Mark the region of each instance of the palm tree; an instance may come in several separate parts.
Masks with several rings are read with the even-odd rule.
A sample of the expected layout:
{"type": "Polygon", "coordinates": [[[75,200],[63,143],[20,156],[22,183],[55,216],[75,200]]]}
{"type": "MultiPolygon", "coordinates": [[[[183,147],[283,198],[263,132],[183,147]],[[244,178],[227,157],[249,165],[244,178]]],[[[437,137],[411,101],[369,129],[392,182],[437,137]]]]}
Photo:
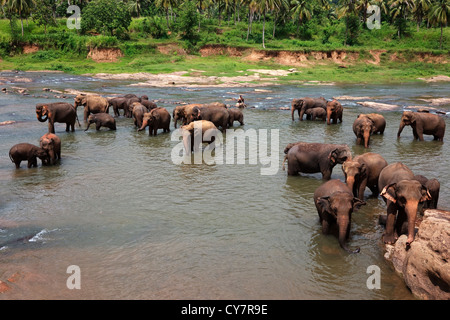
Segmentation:
{"type": "Polygon", "coordinates": [[[448,23],[450,19],[450,0],[435,0],[429,12],[429,19],[430,19],[432,23],[439,24],[441,29],[440,42],[440,48],[442,51],[443,30],[443,26],[448,24],[448,23]]]}
{"type": "Polygon", "coordinates": [[[168,30],[170,30],[169,21],[169,10],[176,6],[176,1],[174,0],[156,0],[155,4],[156,4],[157,7],[163,7],[166,13],[166,18],[167,26],[168,30]]]}
{"type": "Polygon", "coordinates": [[[249,35],[251,32],[252,24],[254,15],[257,10],[257,4],[256,0],[243,0],[247,2],[248,8],[249,20],[247,34],[246,41],[248,41],[249,35]]]}
{"type": "Polygon", "coordinates": [[[354,14],[356,9],[356,5],[355,0],[341,0],[339,1],[338,14],[338,18],[340,18],[345,17],[346,23],[345,39],[344,44],[345,45],[347,44],[348,36],[348,22],[349,16],[354,14]]]}
{"type": "Polygon", "coordinates": [[[389,3],[392,10],[391,12],[393,20],[397,20],[398,36],[400,40],[403,30],[403,24],[407,17],[407,13],[413,9],[414,8],[414,4],[413,0],[391,0],[389,3]]]}
{"type": "Polygon", "coordinates": [[[20,18],[21,22],[21,24],[22,38],[24,35],[23,22],[23,18],[29,16],[30,13],[35,4],[34,0],[3,0],[1,5],[7,5],[11,13],[17,13],[20,18]]]}
{"type": "Polygon", "coordinates": [[[270,11],[277,9],[275,8],[280,8],[281,4],[281,0],[257,0],[257,5],[258,11],[262,13],[263,19],[262,43],[264,49],[265,47],[265,30],[266,14],[270,11]]]}
{"type": "Polygon", "coordinates": [[[310,1],[306,0],[294,0],[291,5],[291,11],[294,18],[298,18],[297,32],[299,28],[299,26],[304,22],[302,21],[307,20],[311,19],[311,13],[312,9],[310,3],[310,1]]]}
{"type": "Polygon", "coordinates": [[[422,22],[423,18],[427,16],[429,8],[430,8],[431,4],[431,0],[415,0],[414,5],[415,3],[415,6],[412,12],[417,24],[417,31],[419,31],[419,27],[422,22]]]}

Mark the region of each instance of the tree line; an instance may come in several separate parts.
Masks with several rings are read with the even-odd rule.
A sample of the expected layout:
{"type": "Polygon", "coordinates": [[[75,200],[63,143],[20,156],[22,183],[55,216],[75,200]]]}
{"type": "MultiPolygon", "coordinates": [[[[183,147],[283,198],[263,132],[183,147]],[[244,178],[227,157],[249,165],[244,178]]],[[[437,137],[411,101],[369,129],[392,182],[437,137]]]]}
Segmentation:
{"type": "Polygon", "coordinates": [[[381,20],[395,27],[399,39],[405,36],[408,23],[414,22],[418,30],[422,28],[440,27],[440,48],[442,48],[443,30],[448,24],[450,16],[450,0],[127,0],[123,1],[109,0],[2,0],[2,15],[13,23],[16,18],[20,20],[22,38],[24,34],[23,24],[32,18],[38,25],[44,26],[47,33],[47,26],[55,26],[57,17],[68,17],[67,9],[69,5],[77,5],[81,10],[81,32],[85,33],[91,30],[113,35],[119,30],[128,29],[133,17],[163,17],[168,31],[172,29],[176,21],[181,22],[182,35],[185,39],[195,41],[201,26],[202,18],[217,19],[219,28],[225,20],[235,23],[244,21],[248,24],[246,37],[247,41],[252,30],[252,26],[255,20],[262,23],[262,45],[265,49],[266,22],[271,20],[273,27],[272,33],[275,37],[275,28],[288,22],[294,22],[299,29],[314,17],[320,17],[325,20],[334,21],[343,19],[345,23],[345,34],[344,45],[352,45],[356,36],[355,30],[366,27],[365,21],[372,13],[366,11],[370,5],[377,5],[381,10],[381,20]]]}

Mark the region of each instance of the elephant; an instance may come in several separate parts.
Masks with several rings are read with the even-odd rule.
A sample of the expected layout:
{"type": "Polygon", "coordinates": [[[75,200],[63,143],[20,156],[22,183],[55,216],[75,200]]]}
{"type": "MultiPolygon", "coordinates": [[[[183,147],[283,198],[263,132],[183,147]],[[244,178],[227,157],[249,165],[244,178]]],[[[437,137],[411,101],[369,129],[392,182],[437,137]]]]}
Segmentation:
{"type": "Polygon", "coordinates": [[[329,126],[331,123],[331,119],[333,123],[333,124],[338,123],[338,119],[342,124],[343,108],[340,102],[335,99],[331,100],[333,101],[328,101],[326,105],[327,123],[329,126]]]}
{"type": "Polygon", "coordinates": [[[183,125],[187,124],[186,112],[188,112],[188,109],[192,109],[195,106],[201,106],[201,104],[190,104],[186,105],[180,105],[175,107],[173,111],[173,117],[174,127],[177,128],[178,119],[179,120],[180,120],[182,124],[183,125]]]}
{"type": "Polygon", "coordinates": [[[338,230],[338,238],[340,246],[349,253],[357,253],[361,251],[359,247],[353,250],[349,249],[346,244],[346,240],[349,238],[351,226],[351,216],[353,211],[359,209],[361,206],[366,204],[364,201],[353,196],[351,189],[344,183],[337,179],[333,179],[324,183],[315,190],[314,195],[314,201],[322,227],[322,234],[329,234],[332,228],[336,226],[338,230]]]}
{"type": "Polygon", "coordinates": [[[170,125],[171,117],[169,112],[165,108],[159,107],[152,110],[144,114],[142,124],[138,131],[142,131],[149,125],[149,135],[157,135],[157,129],[163,129],[163,132],[170,132],[170,125]]]}
{"type": "Polygon", "coordinates": [[[138,102],[134,102],[133,105],[132,113],[134,120],[134,125],[138,128],[140,128],[142,126],[144,114],[148,112],[147,108],[145,106],[138,102]]]}
{"type": "Polygon", "coordinates": [[[190,155],[192,151],[195,151],[195,142],[200,141],[204,143],[212,144],[215,140],[216,133],[218,129],[211,121],[203,120],[197,120],[199,121],[194,121],[186,125],[180,126],[183,131],[183,144],[186,151],[187,155],[190,155]],[[195,130],[201,126],[201,132],[198,132],[195,130]],[[201,133],[201,137],[197,135],[201,133]],[[212,130],[207,133],[208,130],[212,130]]]}
{"type": "Polygon", "coordinates": [[[234,122],[234,121],[238,121],[242,127],[243,124],[244,126],[244,120],[243,122],[244,117],[243,112],[238,108],[230,108],[228,109],[229,117],[229,124],[228,122],[229,127],[232,127],[234,122]]]}
{"type": "Polygon", "coordinates": [[[132,97],[127,99],[126,104],[125,112],[124,116],[128,118],[131,118],[132,116],[133,103],[138,102],[140,103],[141,101],[142,100],[138,97],[132,97]]]}
{"type": "Polygon", "coordinates": [[[103,97],[99,95],[89,94],[79,94],[74,98],[75,104],[75,110],[78,106],[83,105],[84,107],[84,120],[86,123],[90,114],[104,113],[108,113],[110,105],[108,99],[103,97]]]}
{"type": "Polygon", "coordinates": [[[354,196],[359,198],[360,200],[364,200],[364,193],[366,186],[371,190],[372,194],[378,196],[379,191],[378,188],[378,180],[381,170],[388,165],[387,161],[380,155],[376,153],[369,152],[357,156],[352,160],[345,161],[342,165],[342,170],[344,173],[346,183],[352,192],[354,196]]]}
{"type": "Polygon", "coordinates": [[[149,112],[153,109],[157,108],[157,106],[154,102],[147,100],[149,99],[144,99],[142,98],[147,96],[142,96],[141,98],[141,102],[140,102],[145,108],[146,106],[147,111],[149,112]]]}
{"type": "Polygon", "coordinates": [[[19,169],[21,161],[28,160],[28,168],[34,167],[32,166],[37,167],[37,158],[41,159],[42,163],[46,163],[48,160],[48,155],[47,151],[42,148],[29,143],[20,143],[15,145],[11,148],[9,152],[9,156],[12,162],[15,163],[16,169],[19,169]]]}
{"type": "Polygon", "coordinates": [[[124,116],[125,116],[127,104],[127,101],[128,99],[124,97],[114,97],[116,98],[112,98],[108,99],[109,105],[113,107],[113,111],[115,116],[120,116],[119,109],[123,109],[124,111],[124,116]]]}
{"type": "Polygon", "coordinates": [[[42,103],[36,104],[36,115],[39,122],[44,122],[48,120],[48,133],[55,133],[55,128],[54,126],[55,122],[66,123],[66,132],[72,131],[73,133],[75,130],[75,123],[78,118],[77,117],[76,109],[71,104],[64,102],[57,102],[48,104],[42,103]]]}
{"type": "Polygon", "coordinates": [[[412,127],[413,135],[415,140],[424,141],[423,135],[433,135],[434,139],[435,140],[443,142],[443,138],[445,133],[446,124],[444,118],[441,117],[435,114],[419,112],[404,111],[401,118],[400,123],[399,129],[397,134],[397,138],[400,138],[400,135],[403,129],[406,125],[410,125],[412,127]]]}
{"type": "Polygon", "coordinates": [[[312,118],[310,119],[314,121],[317,118],[322,119],[320,120],[325,121],[327,117],[327,112],[324,108],[320,107],[315,107],[317,108],[311,108],[306,110],[305,113],[307,115],[307,119],[312,118]]]}
{"type": "Polygon", "coordinates": [[[87,131],[92,123],[96,123],[96,130],[98,131],[102,127],[106,127],[110,129],[111,130],[116,130],[116,123],[114,117],[113,117],[107,113],[99,113],[95,114],[90,114],[87,120],[88,124],[85,130],[86,131],[87,131]]]}
{"type": "Polygon", "coordinates": [[[213,104],[198,105],[190,106],[186,106],[184,113],[186,118],[186,125],[193,121],[200,120],[207,120],[213,122],[217,128],[221,127],[223,131],[228,128],[229,120],[229,115],[228,110],[224,104],[213,103],[213,104]]]}
{"type": "Polygon", "coordinates": [[[427,188],[430,194],[431,198],[431,199],[424,202],[422,208],[425,209],[437,209],[438,200],[439,198],[440,187],[440,183],[437,178],[427,179],[425,176],[421,175],[416,175],[415,174],[414,179],[418,181],[427,188]]]}
{"type": "Polygon", "coordinates": [[[431,196],[427,188],[421,183],[414,178],[414,174],[407,166],[400,162],[396,162],[387,166],[380,172],[378,185],[380,193],[387,205],[386,229],[383,238],[384,243],[390,244],[394,244],[404,228],[404,224],[407,225],[407,238],[406,245],[408,248],[414,240],[415,236],[415,225],[418,207],[419,203],[424,201],[431,200],[431,196]]]}
{"type": "Polygon", "coordinates": [[[352,155],[348,146],[344,144],[307,143],[303,142],[294,143],[288,144],[284,151],[286,155],[283,161],[283,171],[284,169],[284,162],[288,159],[288,175],[298,175],[299,172],[306,173],[314,173],[321,172],[323,180],[330,180],[333,168],[336,164],[341,164],[345,161],[352,159],[352,155]]]}
{"type": "Polygon", "coordinates": [[[300,121],[303,121],[303,116],[306,110],[309,109],[319,107],[326,109],[327,100],[323,97],[317,98],[303,97],[305,98],[297,99],[293,99],[291,103],[291,113],[292,121],[294,121],[294,114],[295,110],[298,110],[300,121]]]}
{"type": "Polygon", "coordinates": [[[368,148],[370,140],[370,136],[377,133],[383,134],[385,129],[386,123],[382,115],[370,114],[369,115],[365,114],[360,114],[355,120],[353,124],[353,131],[357,139],[356,144],[358,145],[363,143],[365,148],[368,148]]]}
{"type": "Polygon", "coordinates": [[[42,136],[39,141],[40,143],[40,147],[46,151],[48,155],[48,161],[50,165],[54,165],[56,162],[56,160],[61,159],[61,139],[56,135],[52,133],[47,133],[42,136]]]}

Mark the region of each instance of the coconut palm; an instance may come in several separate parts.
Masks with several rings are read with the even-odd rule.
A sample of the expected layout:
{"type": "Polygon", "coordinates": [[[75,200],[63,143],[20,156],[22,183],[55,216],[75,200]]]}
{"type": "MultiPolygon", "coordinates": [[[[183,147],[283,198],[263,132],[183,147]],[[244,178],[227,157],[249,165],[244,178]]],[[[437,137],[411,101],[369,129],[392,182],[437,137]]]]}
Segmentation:
{"type": "Polygon", "coordinates": [[[413,10],[414,6],[414,4],[413,0],[390,0],[389,5],[391,10],[391,14],[394,21],[397,20],[398,37],[400,39],[403,32],[403,28],[404,22],[407,18],[407,14],[413,10]]]}
{"type": "Polygon", "coordinates": [[[419,27],[422,22],[424,17],[426,17],[430,8],[431,4],[431,0],[415,0],[414,3],[414,8],[412,12],[417,24],[417,31],[419,31],[419,27]]]}
{"type": "Polygon", "coordinates": [[[28,17],[32,9],[35,5],[35,4],[34,0],[3,0],[2,3],[3,6],[7,6],[11,13],[15,14],[19,14],[18,15],[21,21],[21,27],[22,37],[24,36],[23,19],[24,17],[28,17]]]}
{"type": "Polygon", "coordinates": [[[348,37],[348,20],[350,15],[354,15],[356,10],[356,1],[354,0],[340,0],[337,12],[338,14],[338,18],[340,18],[345,17],[346,25],[345,38],[344,45],[348,44],[347,43],[348,37]]]}
{"type": "Polygon", "coordinates": [[[441,31],[440,40],[440,49],[442,49],[443,31],[444,24],[445,25],[447,25],[450,19],[450,0],[435,0],[431,7],[430,11],[429,12],[429,17],[430,21],[434,24],[439,24],[440,26],[441,31]]]}
{"type": "Polygon", "coordinates": [[[312,9],[311,4],[311,2],[307,0],[294,0],[291,5],[291,12],[294,18],[298,18],[298,26],[297,31],[299,27],[303,22],[305,21],[303,20],[310,20],[312,15],[311,14],[312,9]]]}

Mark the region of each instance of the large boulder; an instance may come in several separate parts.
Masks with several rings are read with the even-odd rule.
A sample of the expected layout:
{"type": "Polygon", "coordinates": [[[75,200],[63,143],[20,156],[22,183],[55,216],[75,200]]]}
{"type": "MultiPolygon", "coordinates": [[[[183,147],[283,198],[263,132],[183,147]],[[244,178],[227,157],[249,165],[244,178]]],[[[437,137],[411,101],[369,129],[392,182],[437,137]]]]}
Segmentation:
{"type": "Polygon", "coordinates": [[[396,271],[400,273],[404,278],[406,284],[410,289],[414,295],[421,299],[428,300],[450,300],[450,265],[449,261],[450,255],[450,212],[441,210],[433,210],[429,209],[424,212],[424,216],[417,233],[415,240],[410,247],[406,247],[406,235],[402,235],[396,242],[394,246],[387,246],[387,254],[385,255],[392,263],[396,271]]]}

